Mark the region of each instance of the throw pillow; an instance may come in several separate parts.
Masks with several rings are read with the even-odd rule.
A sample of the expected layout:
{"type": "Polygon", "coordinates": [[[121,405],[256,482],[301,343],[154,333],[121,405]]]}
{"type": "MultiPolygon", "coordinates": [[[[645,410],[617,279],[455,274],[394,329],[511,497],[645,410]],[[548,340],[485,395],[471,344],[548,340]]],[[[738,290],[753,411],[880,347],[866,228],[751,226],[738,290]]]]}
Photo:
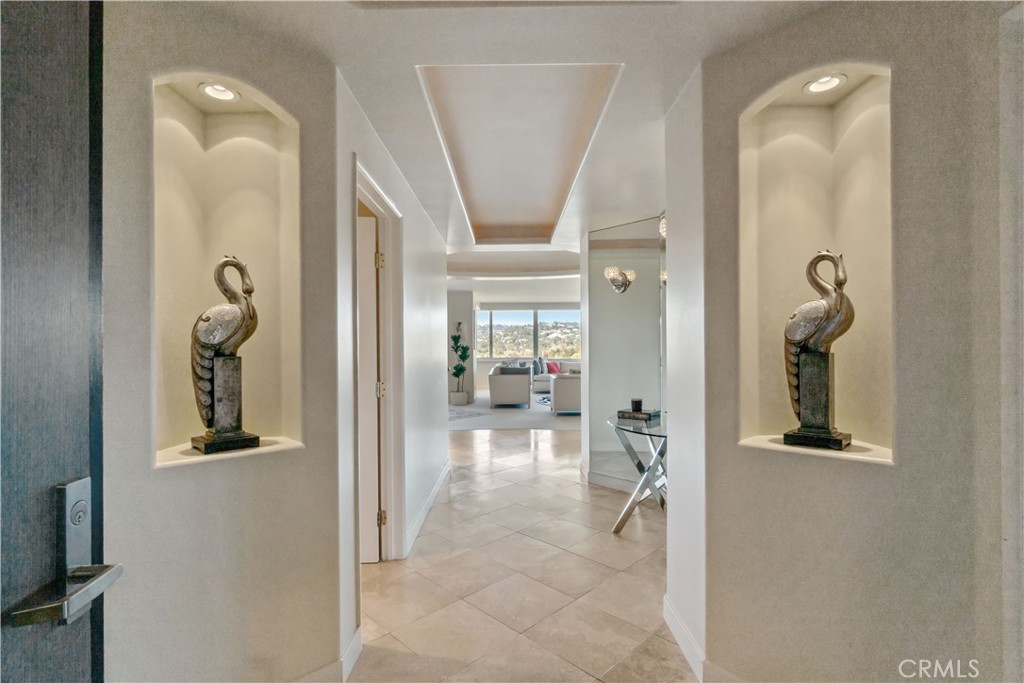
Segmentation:
{"type": "Polygon", "coordinates": [[[547,361],[546,364],[547,372],[550,374],[557,374],[560,372],[559,363],[555,361],[547,361]]]}
{"type": "Polygon", "coordinates": [[[534,376],[542,374],[542,367],[539,358],[535,358],[532,363],[533,367],[533,372],[534,376]]]}
{"type": "Polygon", "coordinates": [[[582,373],[581,369],[577,368],[571,368],[568,370],[568,374],[573,375],[578,375],[582,374],[582,373]]]}

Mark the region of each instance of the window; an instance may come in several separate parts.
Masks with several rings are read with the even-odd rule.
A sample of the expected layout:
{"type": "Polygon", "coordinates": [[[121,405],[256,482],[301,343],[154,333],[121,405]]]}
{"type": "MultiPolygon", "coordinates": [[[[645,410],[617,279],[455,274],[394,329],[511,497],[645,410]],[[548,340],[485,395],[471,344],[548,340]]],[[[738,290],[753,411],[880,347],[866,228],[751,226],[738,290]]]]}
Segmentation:
{"type": "Polygon", "coordinates": [[[581,318],[579,310],[559,310],[557,311],[537,311],[537,343],[538,355],[546,358],[571,359],[581,359],[581,318]]]}
{"type": "Polygon", "coordinates": [[[531,358],[534,354],[534,318],[533,311],[502,311],[491,311],[492,323],[492,358],[531,358]]]}
{"type": "Polygon", "coordinates": [[[516,310],[481,310],[476,312],[476,330],[475,334],[477,358],[507,358],[526,359],[538,356],[555,359],[581,359],[581,315],[579,309],[539,310],[532,309],[516,310]]]}
{"type": "Polygon", "coordinates": [[[491,336],[490,315],[490,311],[477,311],[476,316],[476,327],[475,334],[476,342],[475,346],[476,350],[476,354],[478,358],[491,357],[491,345],[490,340],[491,336]]]}

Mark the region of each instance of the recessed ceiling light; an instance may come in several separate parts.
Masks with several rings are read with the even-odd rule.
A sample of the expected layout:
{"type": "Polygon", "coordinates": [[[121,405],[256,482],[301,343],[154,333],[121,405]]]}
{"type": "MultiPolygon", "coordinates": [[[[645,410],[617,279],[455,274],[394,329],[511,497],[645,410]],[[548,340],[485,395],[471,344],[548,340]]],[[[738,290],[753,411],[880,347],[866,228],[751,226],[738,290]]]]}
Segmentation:
{"type": "Polygon", "coordinates": [[[823,76],[804,85],[804,91],[808,93],[815,94],[826,92],[835,89],[847,81],[847,75],[840,73],[823,76]]]}
{"type": "Polygon", "coordinates": [[[238,93],[222,85],[214,83],[201,83],[198,87],[201,92],[207,96],[220,101],[234,101],[240,98],[238,93]]]}

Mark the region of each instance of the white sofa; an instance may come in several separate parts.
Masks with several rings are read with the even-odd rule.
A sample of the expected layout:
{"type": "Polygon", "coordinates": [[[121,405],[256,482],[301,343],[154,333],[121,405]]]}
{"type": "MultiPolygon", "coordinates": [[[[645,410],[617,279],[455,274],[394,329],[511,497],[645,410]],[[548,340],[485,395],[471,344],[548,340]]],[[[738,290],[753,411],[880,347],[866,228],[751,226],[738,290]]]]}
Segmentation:
{"type": "Polygon", "coordinates": [[[581,409],[581,374],[559,373],[552,376],[550,380],[551,392],[551,411],[556,414],[566,412],[580,413],[581,409]]]}
{"type": "MultiPolygon", "coordinates": [[[[553,375],[547,372],[539,373],[534,372],[533,381],[533,393],[547,393],[551,392],[551,379],[553,375]]],[[[582,371],[582,363],[579,361],[560,361],[559,366],[562,373],[578,373],[582,371]]]]}
{"type": "Polygon", "coordinates": [[[491,369],[488,378],[491,408],[500,405],[524,405],[529,408],[531,397],[532,368],[528,367],[523,368],[496,366],[491,369]]]}

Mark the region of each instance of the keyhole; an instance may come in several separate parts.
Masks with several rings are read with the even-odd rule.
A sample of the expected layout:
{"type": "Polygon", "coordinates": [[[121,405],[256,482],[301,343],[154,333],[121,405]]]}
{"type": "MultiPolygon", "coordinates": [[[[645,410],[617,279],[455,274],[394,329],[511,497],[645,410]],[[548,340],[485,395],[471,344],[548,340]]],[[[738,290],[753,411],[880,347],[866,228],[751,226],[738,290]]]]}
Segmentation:
{"type": "Polygon", "coordinates": [[[80,526],[88,516],[88,503],[84,500],[78,500],[73,506],[70,512],[70,520],[73,526],[80,526]]]}

